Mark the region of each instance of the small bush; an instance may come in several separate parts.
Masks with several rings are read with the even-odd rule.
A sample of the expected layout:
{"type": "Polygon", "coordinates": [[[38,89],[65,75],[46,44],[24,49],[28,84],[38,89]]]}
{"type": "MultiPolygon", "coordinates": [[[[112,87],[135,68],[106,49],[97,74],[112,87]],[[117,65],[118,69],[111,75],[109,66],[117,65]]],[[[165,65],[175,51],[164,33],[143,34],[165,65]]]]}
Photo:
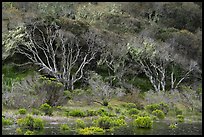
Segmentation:
{"type": "Polygon", "coordinates": [[[113,107],[109,105],[108,108],[109,110],[113,110],[113,107]]]}
{"type": "Polygon", "coordinates": [[[144,116],[146,117],[139,117],[133,121],[133,125],[134,125],[139,128],[152,128],[153,123],[152,119],[148,116],[144,116]]]}
{"type": "Polygon", "coordinates": [[[61,132],[65,133],[66,131],[66,133],[69,132],[70,132],[70,127],[66,124],[61,124],[60,127],[60,132],[61,132]]]}
{"type": "Polygon", "coordinates": [[[76,128],[85,128],[86,125],[84,121],[80,119],[78,119],[74,122],[76,122],[76,128]]]}
{"type": "Polygon", "coordinates": [[[140,111],[138,109],[134,108],[133,108],[129,110],[128,113],[130,115],[138,114],[140,111]]]}
{"type": "Polygon", "coordinates": [[[178,121],[179,122],[184,122],[184,116],[182,115],[178,115],[176,116],[178,121]]]}
{"type": "Polygon", "coordinates": [[[138,115],[135,114],[131,115],[132,119],[136,119],[140,116],[138,115]]]}
{"type": "Polygon", "coordinates": [[[124,103],[126,104],[122,104],[122,106],[128,109],[135,108],[137,108],[136,104],[132,103],[124,103]]]}
{"type": "Polygon", "coordinates": [[[173,129],[178,127],[174,124],[170,124],[169,128],[173,129]]]}
{"type": "Polygon", "coordinates": [[[10,118],[6,119],[3,117],[2,118],[2,126],[11,125],[13,124],[13,122],[10,118]]]}
{"type": "Polygon", "coordinates": [[[109,112],[107,116],[112,117],[113,117],[117,116],[115,112],[109,112]]]}
{"type": "Polygon", "coordinates": [[[125,119],[125,117],[126,116],[123,115],[119,116],[119,119],[125,119]]]}
{"type": "Polygon", "coordinates": [[[116,114],[117,113],[121,113],[121,108],[117,107],[115,109],[116,114]]]}
{"type": "Polygon", "coordinates": [[[45,114],[46,115],[47,115],[51,116],[53,112],[52,108],[49,104],[45,103],[41,105],[40,108],[45,114]]]}
{"type": "Polygon", "coordinates": [[[16,131],[16,132],[18,135],[22,135],[23,133],[22,129],[21,128],[17,128],[16,131]]]}
{"type": "Polygon", "coordinates": [[[41,115],[41,111],[40,111],[37,109],[32,109],[32,114],[35,115],[41,115]]]}
{"type": "Polygon", "coordinates": [[[175,107],[175,111],[176,115],[182,115],[182,110],[178,109],[180,108],[175,107]]]}
{"type": "Polygon", "coordinates": [[[101,116],[103,117],[99,117],[96,121],[96,125],[100,127],[100,128],[107,129],[111,128],[112,124],[112,119],[110,117],[106,116],[101,116]]]}
{"type": "Polygon", "coordinates": [[[69,109],[65,109],[64,112],[65,116],[69,117],[67,116],[69,116],[69,112],[72,110],[69,109]]]}
{"type": "Polygon", "coordinates": [[[151,104],[146,106],[145,109],[150,113],[151,113],[156,110],[162,110],[166,115],[168,113],[169,109],[169,108],[168,104],[161,102],[157,104],[151,104]]]}
{"type": "Polygon", "coordinates": [[[152,113],[152,111],[159,109],[160,105],[159,107],[159,104],[150,104],[152,105],[148,105],[144,108],[150,113],[152,113]]]}
{"type": "Polygon", "coordinates": [[[160,119],[156,116],[152,116],[152,118],[151,116],[152,120],[156,120],[160,119]]]}
{"type": "Polygon", "coordinates": [[[121,126],[126,125],[126,120],[125,122],[124,118],[120,117],[122,118],[113,118],[106,116],[102,116],[104,117],[101,117],[96,120],[95,121],[96,125],[104,129],[111,129],[112,128],[121,126]]]}
{"type": "Polygon", "coordinates": [[[167,114],[169,111],[169,105],[163,102],[160,102],[159,105],[159,110],[161,110],[165,113],[163,114],[167,114]]]}
{"type": "Polygon", "coordinates": [[[44,127],[44,125],[42,119],[38,118],[35,118],[34,121],[33,125],[34,129],[43,129],[44,127]]]}
{"type": "Polygon", "coordinates": [[[26,135],[34,135],[34,132],[29,130],[28,130],[23,134],[26,135]]]}
{"type": "Polygon", "coordinates": [[[30,115],[28,115],[24,118],[18,119],[17,122],[18,126],[19,126],[23,129],[36,130],[40,130],[44,128],[44,123],[42,119],[38,118],[34,118],[30,115]]]}
{"type": "Polygon", "coordinates": [[[19,114],[22,114],[23,115],[27,113],[27,110],[24,108],[18,110],[19,114]]]}
{"type": "Polygon", "coordinates": [[[103,108],[101,108],[98,110],[98,114],[101,116],[108,116],[108,112],[103,108]]]}
{"type": "Polygon", "coordinates": [[[142,117],[149,116],[149,113],[145,111],[140,111],[138,114],[138,116],[142,117]]]}
{"type": "Polygon", "coordinates": [[[87,127],[83,129],[79,129],[78,132],[78,134],[83,135],[103,135],[105,132],[105,130],[99,127],[87,127]]]}
{"type": "Polygon", "coordinates": [[[125,120],[121,118],[117,118],[116,120],[115,118],[112,122],[112,125],[115,127],[123,126],[126,125],[126,121],[125,120]]]}
{"type": "Polygon", "coordinates": [[[62,110],[62,106],[57,106],[56,109],[58,110],[62,110]]]}
{"type": "Polygon", "coordinates": [[[70,116],[79,117],[85,117],[85,113],[83,111],[79,110],[71,110],[69,113],[70,116]]]}
{"type": "Polygon", "coordinates": [[[155,110],[152,112],[153,115],[158,117],[160,119],[164,119],[165,115],[163,111],[161,110],[157,110],[159,109],[155,110]]]}
{"type": "Polygon", "coordinates": [[[86,115],[89,116],[97,116],[98,114],[98,112],[94,110],[86,110],[86,115]]]}

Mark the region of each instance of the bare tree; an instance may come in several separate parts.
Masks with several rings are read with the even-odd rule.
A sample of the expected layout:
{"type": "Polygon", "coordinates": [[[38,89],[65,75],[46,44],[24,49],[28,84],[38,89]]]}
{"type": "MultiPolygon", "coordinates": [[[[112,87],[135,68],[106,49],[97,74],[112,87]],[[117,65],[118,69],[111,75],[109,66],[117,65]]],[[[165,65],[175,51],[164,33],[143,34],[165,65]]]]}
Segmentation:
{"type": "Polygon", "coordinates": [[[171,82],[171,89],[174,90],[172,89],[177,89],[184,79],[188,78],[192,72],[196,70],[197,71],[199,71],[198,64],[196,61],[192,60],[190,60],[190,61],[185,58],[181,59],[181,57],[179,55],[175,54],[175,61],[176,59],[179,60],[179,59],[183,61],[181,63],[185,64],[184,63],[184,61],[186,65],[185,65],[186,67],[185,73],[180,77],[178,78],[175,77],[175,64],[174,62],[171,66],[171,78],[170,76],[171,82]]]}
{"type": "Polygon", "coordinates": [[[26,34],[26,39],[29,41],[21,44],[17,49],[18,52],[24,55],[32,61],[32,62],[40,67],[39,71],[43,71],[50,75],[54,77],[59,81],[63,83],[66,89],[73,90],[74,88],[74,84],[82,78],[84,74],[84,67],[91,62],[94,58],[97,52],[94,48],[94,44],[95,44],[93,39],[90,40],[90,37],[93,37],[92,33],[88,32],[82,36],[85,38],[85,43],[83,46],[81,41],[73,34],[71,32],[65,31],[61,29],[56,25],[40,25],[35,23],[27,27],[25,32],[26,34]]]}
{"type": "Polygon", "coordinates": [[[171,83],[171,89],[176,89],[184,79],[186,79],[192,71],[196,69],[197,65],[198,64],[194,61],[189,61],[183,57],[175,53],[174,49],[169,45],[171,44],[157,42],[152,39],[148,38],[143,38],[141,39],[139,38],[134,40],[134,46],[130,46],[129,42],[128,44],[128,48],[134,60],[138,63],[145,74],[149,79],[156,92],[161,91],[165,91],[166,89],[166,84],[169,79],[168,76],[168,72],[166,71],[170,71],[171,75],[170,77],[171,83]],[[185,69],[185,73],[178,79],[177,80],[174,76],[174,68],[175,64],[189,64],[189,68],[185,69]],[[172,69],[166,69],[171,65],[172,65],[172,69]]]}
{"type": "Polygon", "coordinates": [[[92,101],[95,102],[96,102],[102,105],[107,106],[109,101],[110,101],[110,100],[115,94],[115,90],[111,88],[111,87],[108,83],[103,81],[102,76],[101,76],[94,72],[90,72],[90,77],[88,81],[90,86],[92,90],[92,94],[93,96],[88,98],[92,101]]]}

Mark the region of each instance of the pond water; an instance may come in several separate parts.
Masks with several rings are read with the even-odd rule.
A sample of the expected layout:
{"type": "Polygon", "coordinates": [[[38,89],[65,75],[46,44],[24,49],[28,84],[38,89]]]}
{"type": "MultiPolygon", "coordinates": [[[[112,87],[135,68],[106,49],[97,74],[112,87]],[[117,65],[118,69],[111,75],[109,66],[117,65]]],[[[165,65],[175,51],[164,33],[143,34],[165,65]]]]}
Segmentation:
{"type": "Polygon", "coordinates": [[[168,124],[164,122],[154,122],[153,124],[153,128],[151,129],[142,129],[134,128],[126,126],[127,127],[120,128],[117,130],[115,132],[116,135],[121,135],[119,134],[128,135],[202,135],[202,124],[201,122],[197,123],[181,123],[176,126],[178,127],[173,129],[169,128],[169,124],[168,124]]]}
{"type": "MultiPolygon", "coordinates": [[[[154,122],[153,124],[153,128],[151,129],[143,129],[133,128],[130,124],[126,126],[115,129],[116,130],[112,133],[105,133],[108,135],[112,134],[117,135],[202,135],[202,122],[190,123],[181,123],[176,126],[178,127],[174,129],[170,129],[168,124],[164,122],[154,122]]],[[[49,135],[61,135],[65,133],[60,132],[59,127],[59,123],[51,123],[46,125],[45,124],[45,128],[43,132],[42,132],[38,134],[49,135]]],[[[15,131],[17,127],[17,125],[13,125],[11,126],[3,127],[2,130],[2,135],[12,135],[16,134],[15,131]]],[[[76,135],[76,133],[73,129],[69,134],[70,135],[76,135]]]]}

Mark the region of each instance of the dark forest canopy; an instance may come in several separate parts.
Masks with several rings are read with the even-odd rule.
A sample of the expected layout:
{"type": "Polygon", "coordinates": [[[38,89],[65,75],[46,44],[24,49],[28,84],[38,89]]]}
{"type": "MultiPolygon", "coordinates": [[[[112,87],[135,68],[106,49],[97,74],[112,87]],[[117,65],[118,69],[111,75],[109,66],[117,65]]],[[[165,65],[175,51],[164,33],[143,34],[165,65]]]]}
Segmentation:
{"type": "Polygon", "coordinates": [[[18,73],[32,68],[32,70],[50,78],[54,78],[59,82],[63,84],[64,88],[72,91],[76,88],[86,88],[91,85],[90,82],[94,83],[92,77],[100,78],[104,82],[109,84],[109,87],[119,87],[125,89],[128,93],[135,87],[145,92],[151,89],[157,91],[161,91],[178,89],[182,84],[187,85],[195,85],[202,80],[202,4],[198,2],[100,2],[2,2],[2,33],[3,37],[2,48],[2,60],[4,69],[3,73],[6,75],[9,64],[15,65],[10,68],[18,73]],[[101,76],[94,76],[98,74],[101,76]]]}

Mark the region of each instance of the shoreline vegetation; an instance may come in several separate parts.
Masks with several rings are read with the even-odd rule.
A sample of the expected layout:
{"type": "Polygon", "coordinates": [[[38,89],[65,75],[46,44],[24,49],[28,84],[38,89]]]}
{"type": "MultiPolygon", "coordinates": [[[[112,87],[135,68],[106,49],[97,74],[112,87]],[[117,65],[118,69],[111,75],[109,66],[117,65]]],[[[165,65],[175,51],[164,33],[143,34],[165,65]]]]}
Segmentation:
{"type": "MultiPolygon", "coordinates": [[[[141,117],[150,116],[154,126],[154,123],[162,122],[170,126],[168,127],[171,128],[177,128],[177,126],[172,126],[172,124],[174,125],[178,125],[184,123],[189,124],[198,123],[202,123],[202,114],[188,113],[188,114],[183,111],[184,121],[179,121],[179,119],[177,119],[176,114],[171,114],[173,110],[171,110],[166,114],[164,118],[159,118],[159,116],[155,117],[152,113],[148,113],[146,109],[142,109],[138,111],[144,112],[143,113],[136,115],[135,114],[129,115],[128,113],[131,108],[126,108],[124,104],[128,104],[128,103],[120,101],[112,100],[109,104],[113,103],[112,105],[108,106],[105,107],[97,104],[91,105],[82,105],[76,106],[78,105],[58,107],[59,106],[52,111],[52,116],[45,115],[42,111],[37,115],[30,113],[33,111],[30,109],[27,110],[26,114],[19,114],[19,110],[17,109],[4,109],[2,113],[3,116],[8,119],[11,119],[16,126],[20,127],[16,122],[20,119],[23,119],[29,115],[31,115],[35,120],[35,118],[40,119],[44,122],[44,125],[56,124],[60,127],[63,125],[68,125],[68,127],[72,129],[72,131],[76,134],[92,134],[92,133],[81,133],[76,132],[80,129],[84,129],[86,127],[90,127],[95,126],[100,128],[100,125],[96,125],[94,121],[96,121],[101,118],[105,118],[106,117],[112,119],[116,119],[120,120],[123,119],[125,123],[125,125],[119,125],[115,127],[115,126],[109,129],[104,129],[104,133],[102,134],[106,134],[109,132],[114,132],[114,129],[121,126],[130,125],[130,127],[134,123],[133,121],[137,119],[139,115],[143,116],[141,117]],[[68,111],[71,112],[76,110],[80,110],[85,113],[89,110],[93,112],[98,112],[97,114],[93,115],[79,115],[79,112],[74,115],[70,116],[71,113],[67,114],[68,111]],[[75,121],[79,120],[85,125],[81,128],[75,125],[80,124],[75,121]],[[121,108],[120,112],[118,112],[118,108],[121,108]],[[127,113],[126,115],[123,113],[127,113]],[[99,111],[102,110],[104,111],[99,111]]],[[[32,130],[36,132],[32,134],[38,134],[43,133],[34,130],[32,130]]],[[[67,133],[61,133],[64,134],[69,134],[71,133],[67,131],[67,133]]],[[[3,127],[7,127],[4,124],[3,127]]],[[[16,134],[21,134],[17,132],[16,134]]],[[[137,128],[139,127],[134,127],[137,128]]]]}

